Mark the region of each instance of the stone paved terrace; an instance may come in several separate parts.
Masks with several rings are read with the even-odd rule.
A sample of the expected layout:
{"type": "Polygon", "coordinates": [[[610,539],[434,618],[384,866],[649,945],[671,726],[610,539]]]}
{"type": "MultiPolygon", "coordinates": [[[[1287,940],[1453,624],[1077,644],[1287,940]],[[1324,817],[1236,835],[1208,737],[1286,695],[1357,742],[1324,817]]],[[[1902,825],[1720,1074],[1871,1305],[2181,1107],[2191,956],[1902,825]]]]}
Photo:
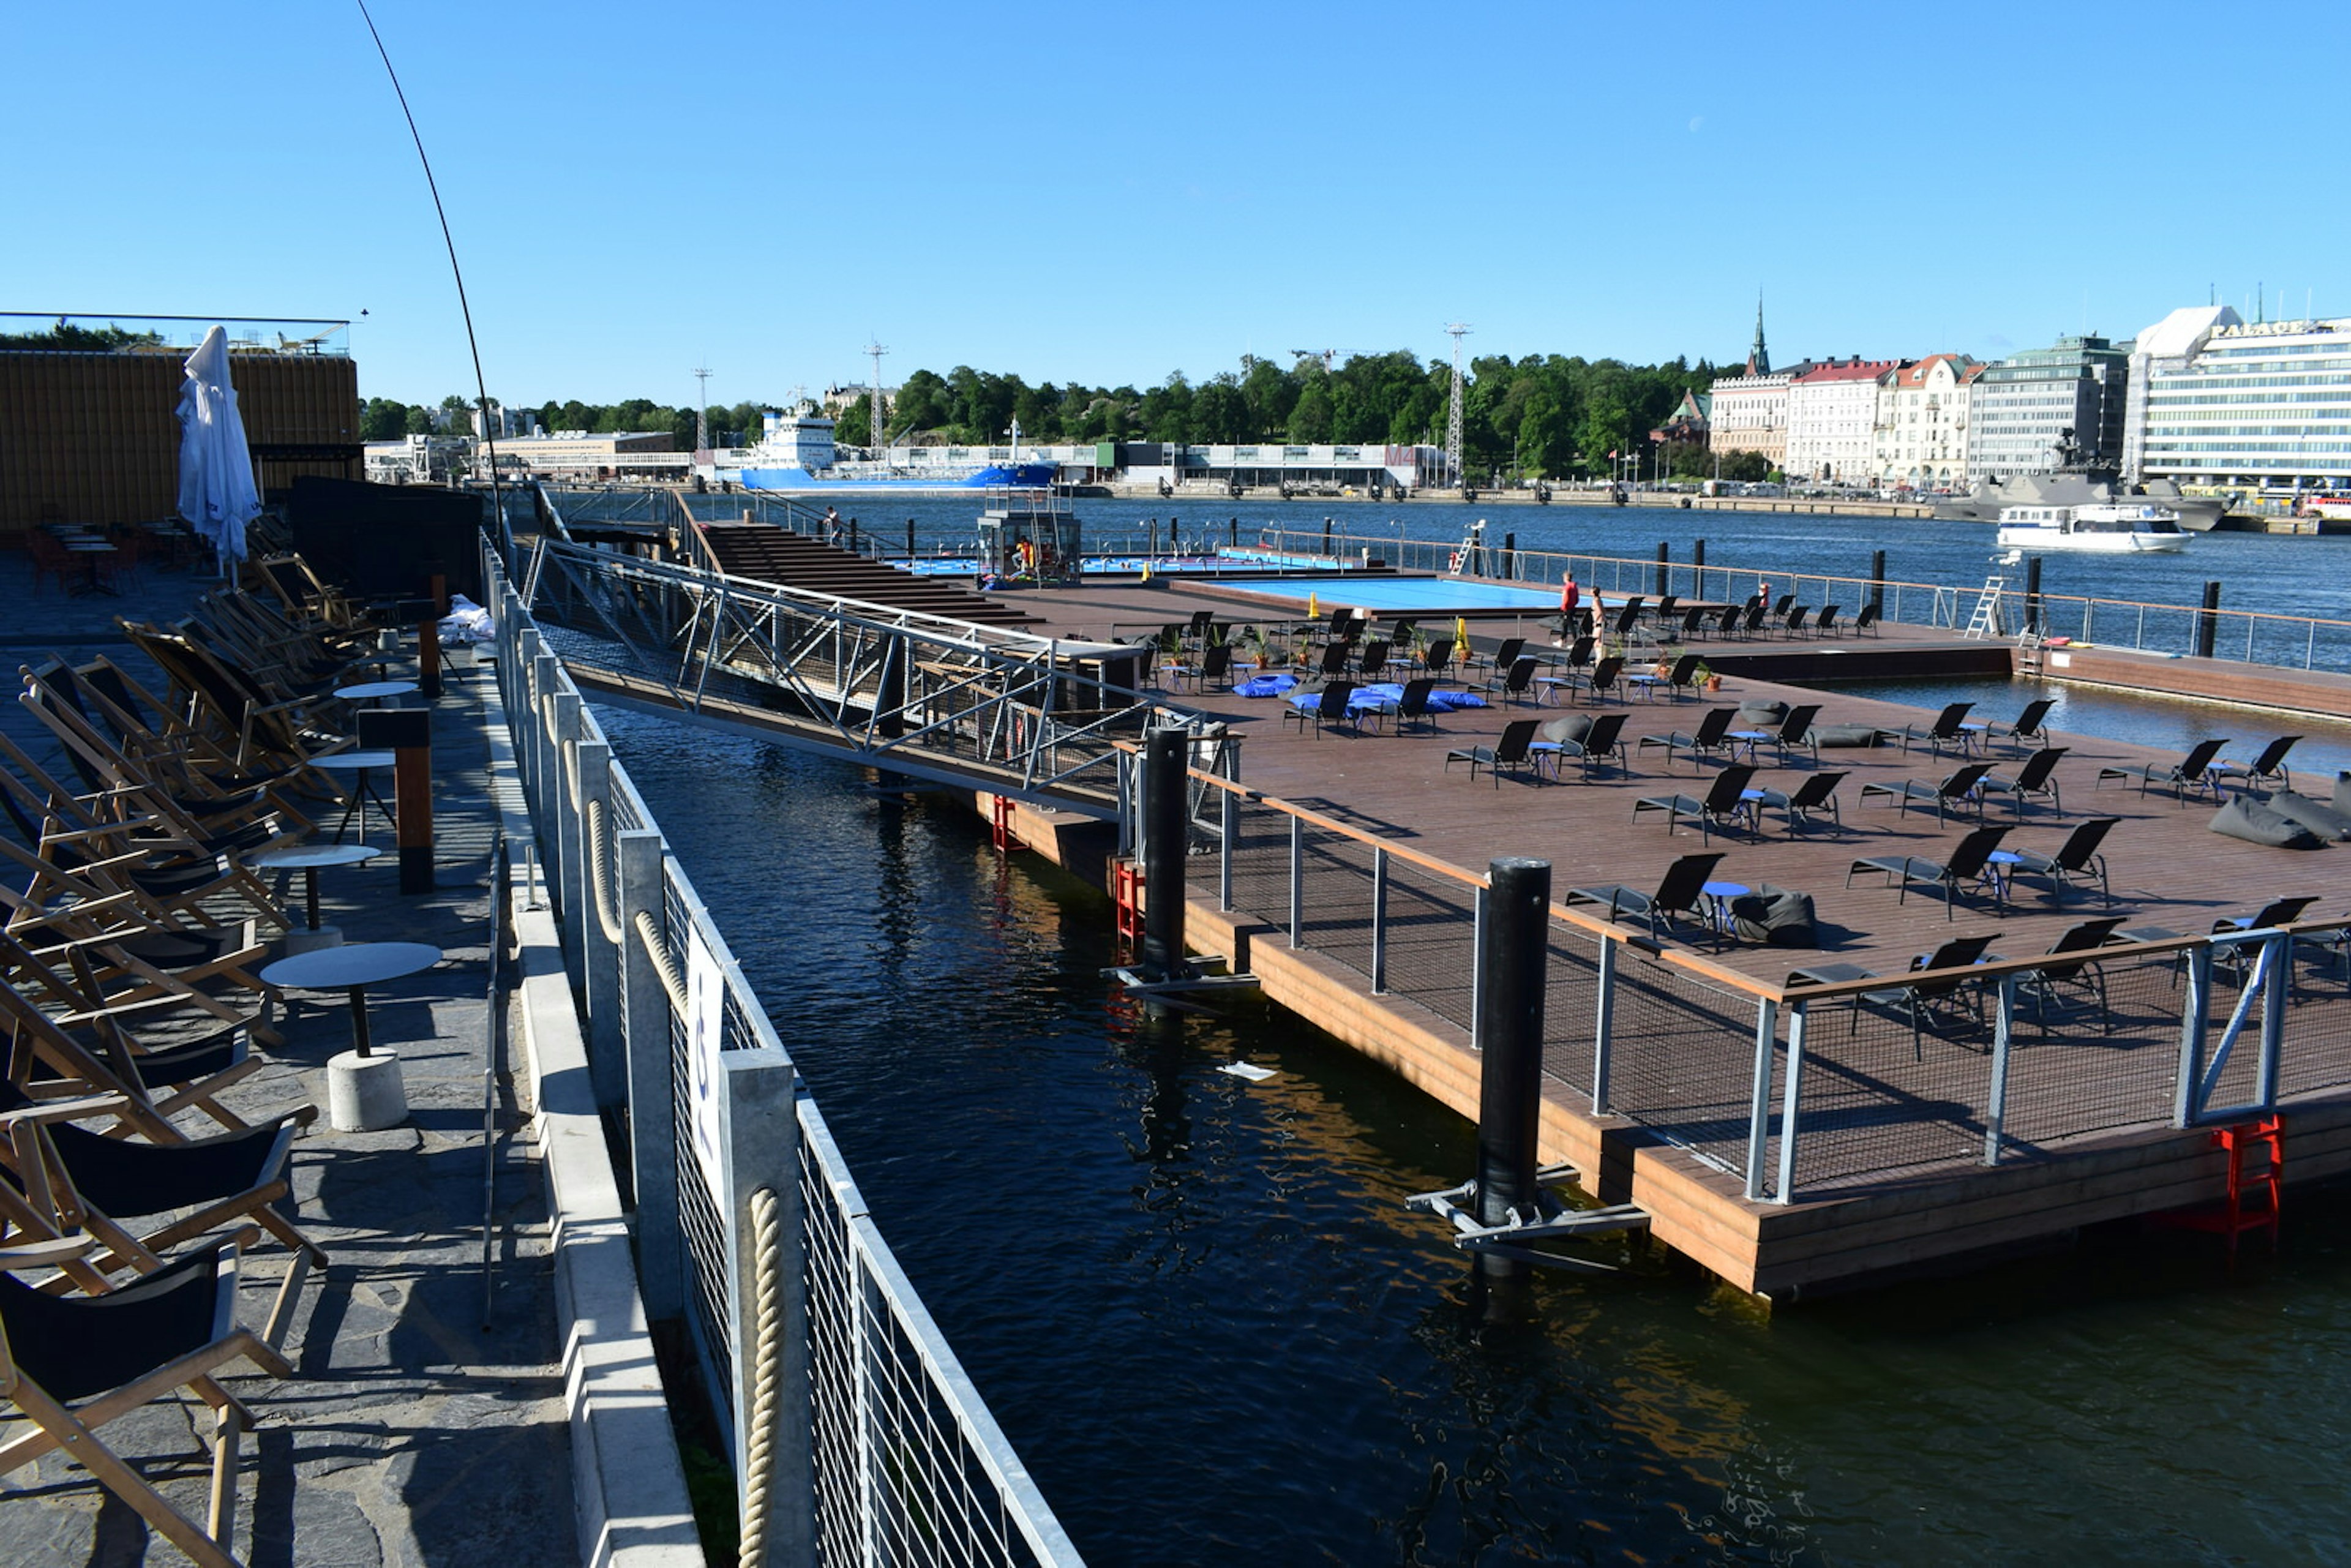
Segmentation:
{"type": "MultiPolygon", "coordinates": [[[[496,1563],[505,1568],[576,1562],[579,1552],[545,1194],[530,1134],[519,1030],[512,1031],[496,1080],[494,1258],[485,1327],[483,1100],[488,1032],[489,875],[496,822],[483,698],[487,665],[455,674],[434,714],[438,888],[427,896],[402,897],[392,858],[321,877],[326,915],[352,940],[414,939],[443,946],[449,958],[428,973],[371,991],[376,1043],[400,1051],[413,1114],[409,1124],[380,1134],[336,1134],[326,1125],[326,1061],[350,1044],[349,1011],[340,997],[291,996],[281,1026],[287,1040],[228,1103],[255,1118],[308,1101],[321,1109],[292,1155],[298,1220],[329,1255],[329,1267],[313,1274],[286,1339],[296,1377],[278,1383],[239,1364],[230,1384],[263,1420],[244,1446],[234,1547],[244,1562],[262,1566],[496,1563]]],[[[0,1562],[20,1568],[116,1568],[186,1561],[83,1471],[55,1454],[0,1481],[0,1562]]],[[[154,570],[120,598],[33,591],[24,556],[0,551],[0,640],[14,695],[16,666],[46,653],[123,654],[113,615],[169,620],[208,584],[199,576],[154,570]]],[[[187,1407],[164,1402],[108,1425],[106,1439],[190,1515],[202,1520],[207,1490],[207,1456],[187,1407]]],[[[248,1253],[242,1321],[261,1322],[287,1255],[273,1245],[248,1253]]],[[[41,755],[53,750],[12,699],[0,726],[41,755]]],[[[13,1413],[0,1420],[0,1437],[20,1429],[13,1413]]]]}

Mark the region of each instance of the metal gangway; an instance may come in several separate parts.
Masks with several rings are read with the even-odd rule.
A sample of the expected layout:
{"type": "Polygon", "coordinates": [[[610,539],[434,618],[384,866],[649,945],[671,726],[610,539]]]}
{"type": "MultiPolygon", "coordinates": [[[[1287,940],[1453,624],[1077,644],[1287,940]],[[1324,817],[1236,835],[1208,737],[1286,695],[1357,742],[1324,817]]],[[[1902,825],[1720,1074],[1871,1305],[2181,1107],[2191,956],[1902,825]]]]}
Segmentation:
{"type": "Polygon", "coordinates": [[[535,615],[559,643],[575,678],[599,700],[693,718],[925,781],[1008,796],[1104,821],[1117,821],[1134,749],[1151,727],[1178,727],[1194,734],[1194,765],[1237,780],[1238,743],[1220,724],[1135,686],[1152,663],[1146,648],[1066,640],[758,582],[698,569],[542,538],[523,573],[535,615]]]}

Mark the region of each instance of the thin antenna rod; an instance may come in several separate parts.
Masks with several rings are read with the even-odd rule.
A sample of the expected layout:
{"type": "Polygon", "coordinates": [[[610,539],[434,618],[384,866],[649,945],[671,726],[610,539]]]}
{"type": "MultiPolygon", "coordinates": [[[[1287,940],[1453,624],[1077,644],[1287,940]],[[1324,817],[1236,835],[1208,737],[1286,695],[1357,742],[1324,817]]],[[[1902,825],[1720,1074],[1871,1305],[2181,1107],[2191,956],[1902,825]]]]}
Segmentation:
{"type": "Polygon", "coordinates": [[[476,379],[478,402],[489,455],[492,497],[506,557],[512,561],[513,540],[499,486],[495,433],[491,429],[486,392],[470,309],[447,218],[418,128],[388,52],[363,0],[355,0],[390,77],[417,151],[447,248],[476,379]]]}

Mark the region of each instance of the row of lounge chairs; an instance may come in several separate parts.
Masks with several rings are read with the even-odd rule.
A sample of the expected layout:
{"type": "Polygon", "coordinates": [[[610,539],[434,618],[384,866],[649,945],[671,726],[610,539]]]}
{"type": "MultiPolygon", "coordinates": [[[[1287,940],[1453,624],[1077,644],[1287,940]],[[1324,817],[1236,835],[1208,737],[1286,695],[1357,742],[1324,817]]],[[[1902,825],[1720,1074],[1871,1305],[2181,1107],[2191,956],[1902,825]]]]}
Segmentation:
{"type": "Polygon", "coordinates": [[[340,791],[312,763],[345,744],[329,687],[367,648],[360,612],[293,560],[256,567],[245,589],[209,593],[188,623],[124,630],[169,682],[160,694],[107,658],[24,670],[19,703],[52,741],[56,761],[0,737],[0,1019],[10,1042],[0,1118],[0,1386],[27,1423],[0,1451],[0,1475],[62,1448],[194,1563],[228,1563],[239,1446],[253,1413],[220,1379],[241,1362],[281,1378],[292,1373],[279,1348],[309,1273],[326,1256],[289,1217],[287,1160],[313,1106],[258,1116],[238,1102],[261,1063],[254,1047],[278,1043],[269,989],[256,976],[260,928],[291,924],[250,857],[308,833],[340,791]],[[115,1418],[183,1390],[211,1411],[211,1504],[202,1522],[183,1512],[109,1447],[101,1428],[115,1418]],[[266,1243],[286,1252],[263,1323],[241,1324],[236,1284],[246,1253],[266,1243]]]}

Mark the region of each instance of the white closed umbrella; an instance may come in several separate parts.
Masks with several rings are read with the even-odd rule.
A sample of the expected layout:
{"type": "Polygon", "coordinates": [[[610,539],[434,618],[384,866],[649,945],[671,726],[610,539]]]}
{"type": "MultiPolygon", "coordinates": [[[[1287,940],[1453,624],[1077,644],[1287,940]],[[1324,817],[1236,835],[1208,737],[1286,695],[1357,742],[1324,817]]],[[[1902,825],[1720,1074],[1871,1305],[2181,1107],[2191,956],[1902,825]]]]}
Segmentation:
{"type": "Polygon", "coordinates": [[[180,455],[179,513],[197,533],[213,544],[224,571],[246,557],[246,526],[262,508],[254,481],[247,439],[230,378],[230,361],[224,329],[214,326],[185,362],[185,382],[177,412],[184,428],[180,455]]]}

